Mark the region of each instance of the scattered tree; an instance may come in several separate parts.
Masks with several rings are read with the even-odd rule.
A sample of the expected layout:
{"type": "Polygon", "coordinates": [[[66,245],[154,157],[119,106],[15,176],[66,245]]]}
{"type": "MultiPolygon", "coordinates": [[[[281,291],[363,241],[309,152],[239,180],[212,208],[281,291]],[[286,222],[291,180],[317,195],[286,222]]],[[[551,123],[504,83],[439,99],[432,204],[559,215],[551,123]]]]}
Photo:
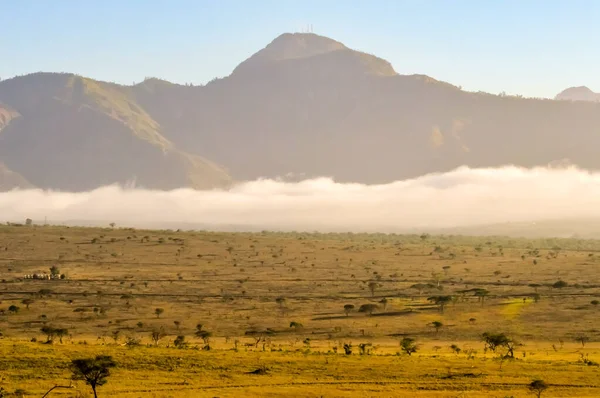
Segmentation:
{"type": "Polygon", "coordinates": [[[353,311],[355,308],[356,307],[352,304],[347,304],[345,305],[344,306],[344,311],[347,317],[348,315],[349,317],[349,313],[353,311]]]}
{"type": "Polygon", "coordinates": [[[151,338],[154,343],[155,346],[158,346],[159,341],[166,336],[166,335],[162,329],[161,327],[161,329],[152,331],[151,334],[151,338]]]}
{"type": "Polygon", "coordinates": [[[434,303],[434,304],[439,306],[440,312],[440,313],[444,314],[444,309],[446,304],[452,301],[452,296],[433,296],[426,299],[429,301],[434,303]]]}
{"type": "Polygon", "coordinates": [[[283,308],[285,305],[286,299],[283,297],[279,297],[274,301],[280,306],[278,307],[283,308]]]}
{"type": "Polygon", "coordinates": [[[164,313],[164,309],[162,308],[156,308],[154,312],[157,318],[160,318],[160,314],[161,315],[164,313]]]}
{"type": "Polygon", "coordinates": [[[110,356],[105,356],[99,355],[94,358],[76,359],[72,361],[71,368],[73,375],[73,379],[78,380],[82,380],[91,387],[95,398],[97,398],[97,387],[106,384],[107,379],[110,375],[110,369],[116,367],[116,364],[110,356]]]}
{"type": "Polygon", "coordinates": [[[358,312],[365,313],[369,315],[370,315],[379,308],[378,305],[374,304],[364,304],[360,306],[358,312]]]}
{"type": "Polygon", "coordinates": [[[292,321],[289,326],[290,328],[294,328],[296,331],[303,328],[303,327],[302,323],[294,321],[292,321]]]}
{"type": "Polygon", "coordinates": [[[514,358],[514,351],[517,345],[521,345],[513,339],[507,336],[503,333],[495,333],[485,332],[482,336],[486,349],[490,349],[493,353],[497,352],[497,348],[503,347],[507,350],[506,354],[501,357],[505,358],[514,358]]]}
{"type": "Polygon", "coordinates": [[[174,341],[174,346],[177,348],[182,349],[187,348],[187,343],[185,340],[185,336],[181,335],[178,335],[174,341]]]}
{"type": "Polygon", "coordinates": [[[579,342],[582,346],[582,348],[584,348],[586,343],[590,340],[588,336],[584,335],[580,335],[575,338],[575,341],[579,342]]]}
{"type": "Polygon", "coordinates": [[[368,287],[370,291],[372,296],[376,295],[375,294],[375,291],[379,285],[378,283],[374,281],[370,281],[368,284],[368,287]]]}
{"type": "Polygon", "coordinates": [[[436,335],[443,326],[444,326],[442,322],[438,321],[433,321],[431,324],[431,326],[435,329],[436,333],[436,335]]]}
{"type": "Polygon", "coordinates": [[[542,380],[536,379],[538,380],[533,380],[529,385],[529,390],[531,391],[535,394],[537,394],[537,397],[540,398],[543,391],[545,391],[548,387],[548,385],[542,380]]]}
{"type": "Polygon", "coordinates": [[[450,347],[450,348],[456,355],[460,354],[461,350],[461,349],[458,345],[454,344],[453,343],[450,347]]]}
{"type": "Polygon", "coordinates": [[[34,303],[34,300],[29,298],[28,298],[21,300],[21,304],[25,305],[27,310],[29,310],[29,306],[34,303]]]}
{"type": "Polygon", "coordinates": [[[343,348],[346,356],[347,355],[351,355],[352,353],[352,344],[350,343],[345,343],[343,346],[343,348]]]}
{"type": "Polygon", "coordinates": [[[400,344],[401,350],[410,356],[418,350],[415,339],[409,337],[405,337],[401,340],[400,344]]]}
{"type": "Polygon", "coordinates": [[[19,307],[15,305],[12,305],[8,307],[8,311],[14,314],[18,313],[20,311],[20,307],[19,307]]]}
{"type": "Polygon", "coordinates": [[[113,330],[111,334],[112,336],[113,341],[114,339],[115,344],[117,344],[120,337],[120,330],[113,330]]]}
{"type": "Polygon", "coordinates": [[[424,292],[422,291],[433,289],[435,288],[435,285],[431,284],[430,284],[418,283],[420,284],[415,284],[410,286],[411,289],[417,290],[419,295],[420,295],[424,292]]]}
{"type": "Polygon", "coordinates": [[[568,283],[564,281],[560,280],[556,282],[551,286],[554,288],[560,289],[564,288],[568,286],[568,283]]]}
{"type": "Polygon", "coordinates": [[[384,298],[379,301],[379,302],[382,306],[383,307],[383,311],[385,311],[387,306],[388,301],[387,298],[384,298]]]}

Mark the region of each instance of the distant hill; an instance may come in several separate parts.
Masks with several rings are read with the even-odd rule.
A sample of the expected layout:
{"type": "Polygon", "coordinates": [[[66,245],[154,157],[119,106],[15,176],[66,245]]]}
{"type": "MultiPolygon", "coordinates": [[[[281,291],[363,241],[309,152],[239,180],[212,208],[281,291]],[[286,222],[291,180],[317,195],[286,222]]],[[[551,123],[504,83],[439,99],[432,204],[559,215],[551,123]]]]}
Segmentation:
{"type": "Polygon", "coordinates": [[[235,68],[231,75],[202,86],[177,85],[160,79],[149,79],[132,86],[122,86],[68,74],[37,73],[0,82],[0,162],[35,186],[68,190],[84,190],[111,183],[136,184],[155,189],[169,189],[184,186],[199,188],[225,187],[236,180],[293,175],[297,177],[330,176],[341,182],[383,183],[467,165],[478,168],[514,164],[527,167],[568,162],[590,169],[600,169],[596,148],[600,147],[600,103],[531,99],[461,91],[459,87],[422,75],[399,75],[387,61],[370,54],[353,50],[338,41],[313,34],[283,34],[235,68]]]}
{"type": "Polygon", "coordinates": [[[555,97],[556,100],[581,101],[600,102],[600,93],[596,93],[587,87],[583,86],[573,87],[564,90],[555,97]]]}
{"type": "MultiPolygon", "coordinates": [[[[0,82],[0,101],[6,104],[4,112],[0,109],[0,159],[7,167],[23,176],[36,187],[75,191],[85,190],[108,184],[137,185],[152,189],[169,189],[187,186],[199,188],[209,188],[228,185],[231,179],[222,168],[194,154],[183,151],[163,136],[160,125],[132,99],[129,88],[67,74],[38,73],[0,82]]],[[[23,188],[28,185],[21,181],[18,185],[23,188]]]]}

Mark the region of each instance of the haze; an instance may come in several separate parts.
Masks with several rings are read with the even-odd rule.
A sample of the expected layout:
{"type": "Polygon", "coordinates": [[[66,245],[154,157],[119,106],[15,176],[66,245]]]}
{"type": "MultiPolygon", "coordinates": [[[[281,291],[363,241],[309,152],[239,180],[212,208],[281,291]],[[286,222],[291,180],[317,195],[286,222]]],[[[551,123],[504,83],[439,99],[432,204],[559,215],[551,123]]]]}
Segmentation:
{"type": "Polygon", "coordinates": [[[566,218],[600,217],[600,209],[597,204],[600,199],[600,173],[592,173],[572,167],[560,169],[542,168],[527,169],[511,166],[500,168],[474,169],[463,167],[447,173],[431,174],[422,177],[380,185],[342,184],[325,177],[292,183],[279,180],[265,179],[242,183],[227,190],[198,191],[190,189],[159,191],[108,186],[86,192],[74,193],[37,190],[15,190],[0,194],[0,212],[7,221],[23,222],[28,217],[40,224],[46,217],[52,224],[77,220],[102,225],[114,222],[121,226],[142,227],[186,227],[192,224],[224,228],[234,226],[239,229],[264,229],[319,231],[370,231],[391,232],[409,228],[439,228],[566,218]]]}

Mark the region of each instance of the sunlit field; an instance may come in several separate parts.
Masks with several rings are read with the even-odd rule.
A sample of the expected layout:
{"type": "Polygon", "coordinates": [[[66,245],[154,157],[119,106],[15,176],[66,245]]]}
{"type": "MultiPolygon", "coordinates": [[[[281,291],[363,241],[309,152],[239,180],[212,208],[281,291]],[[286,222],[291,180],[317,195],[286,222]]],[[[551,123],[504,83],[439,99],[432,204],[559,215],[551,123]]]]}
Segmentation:
{"type": "Polygon", "coordinates": [[[229,233],[132,230],[115,227],[99,228],[0,226],[1,299],[0,386],[11,396],[41,396],[55,385],[73,388],[57,388],[48,396],[89,397],[93,391],[82,381],[71,381],[70,360],[109,354],[117,364],[104,386],[98,386],[98,396],[149,397],[227,397],[256,396],[343,397],[347,396],[424,397],[523,397],[535,394],[527,388],[534,379],[544,380],[548,387],[542,397],[600,397],[600,328],[598,324],[600,285],[600,241],[565,239],[529,240],[513,238],[375,234],[229,233]],[[510,343],[491,348],[482,334],[504,335],[510,343]]]}

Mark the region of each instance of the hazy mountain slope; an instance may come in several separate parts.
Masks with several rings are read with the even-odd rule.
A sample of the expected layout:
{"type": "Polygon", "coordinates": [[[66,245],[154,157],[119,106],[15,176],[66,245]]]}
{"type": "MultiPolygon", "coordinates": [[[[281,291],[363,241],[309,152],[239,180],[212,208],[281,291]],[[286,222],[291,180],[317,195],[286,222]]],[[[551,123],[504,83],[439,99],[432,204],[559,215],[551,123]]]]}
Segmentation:
{"type": "Polygon", "coordinates": [[[573,87],[564,90],[555,97],[556,100],[581,101],[585,101],[600,102],[600,93],[596,93],[587,87],[583,86],[573,87]]]}
{"type": "Polygon", "coordinates": [[[18,112],[4,104],[0,103],[0,131],[6,127],[10,123],[15,119],[19,117],[20,116],[18,112]]]}
{"type": "Polygon", "coordinates": [[[0,163],[0,191],[6,191],[19,188],[20,189],[30,189],[35,187],[21,175],[9,169],[2,163],[0,163]]]}
{"type": "Polygon", "coordinates": [[[229,77],[214,81],[204,87],[169,86],[152,82],[135,86],[133,90],[139,103],[164,126],[166,136],[178,145],[192,149],[226,166],[236,178],[244,179],[293,173],[308,176],[333,175],[337,180],[376,183],[417,176],[424,173],[448,170],[464,164],[475,166],[497,166],[512,163],[525,166],[543,165],[566,157],[583,167],[600,168],[600,162],[593,150],[600,142],[600,108],[596,104],[530,99],[465,92],[456,87],[422,75],[397,75],[387,61],[349,49],[336,41],[311,34],[284,34],[241,64],[229,77]]]}
{"type": "Polygon", "coordinates": [[[387,60],[353,50],[336,41],[313,34],[283,34],[241,64],[229,76],[198,87],[178,85],[152,78],[130,88],[65,74],[36,74],[0,82],[0,101],[9,110],[0,111],[0,161],[36,186],[78,190],[109,183],[134,181],[150,188],[168,189],[181,186],[208,187],[228,185],[230,177],[212,161],[225,167],[238,180],[294,174],[298,177],[331,176],[340,181],[382,183],[466,165],[481,167],[514,164],[525,166],[553,164],[564,159],[589,169],[600,169],[600,161],[595,152],[600,143],[600,104],[592,102],[541,100],[465,92],[455,86],[421,75],[398,75],[387,60]]]}
{"type": "Polygon", "coordinates": [[[160,125],[130,98],[128,88],[67,74],[49,74],[41,73],[12,79],[0,83],[0,101],[8,104],[21,115],[3,128],[0,134],[0,159],[12,170],[21,174],[38,187],[66,190],[85,190],[112,183],[135,184],[154,189],[169,189],[187,186],[206,188],[227,185],[230,179],[222,169],[199,157],[179,150],[161,134],[160,125]]]}

